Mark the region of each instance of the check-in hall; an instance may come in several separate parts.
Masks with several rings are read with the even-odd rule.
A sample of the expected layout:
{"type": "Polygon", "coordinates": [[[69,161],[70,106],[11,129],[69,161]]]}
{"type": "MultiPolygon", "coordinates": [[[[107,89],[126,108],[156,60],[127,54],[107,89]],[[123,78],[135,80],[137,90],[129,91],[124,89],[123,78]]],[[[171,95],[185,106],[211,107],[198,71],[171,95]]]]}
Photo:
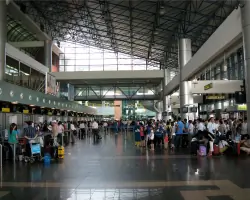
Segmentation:
{"type": "Polygon", "coordinates": [[[250,138],[249,134],[250,104],[249,80],[250,30],[250,2],[235,0],[209,1],[193,0],[184,1],[152,0],[70,0],[64,1],[2,0],[0,4],[0,200],[102,200],[106,199],[121,200],[173,199],[180,200],[248,200],[250,193],[249,176],[247,172],[250,164],[250,138]]]}

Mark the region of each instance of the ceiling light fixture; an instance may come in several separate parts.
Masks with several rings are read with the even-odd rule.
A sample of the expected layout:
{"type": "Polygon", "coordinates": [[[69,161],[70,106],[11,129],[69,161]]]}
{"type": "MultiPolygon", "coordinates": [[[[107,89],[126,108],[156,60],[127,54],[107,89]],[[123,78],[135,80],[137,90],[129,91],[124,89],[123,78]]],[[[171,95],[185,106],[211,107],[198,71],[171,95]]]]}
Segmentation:
{"type": "Polygon", "coordinates": [[[165,8],[166,7],[162,6],[161,5],[160,10],[159,12],[162,17],[165,13],[165,8]]]}

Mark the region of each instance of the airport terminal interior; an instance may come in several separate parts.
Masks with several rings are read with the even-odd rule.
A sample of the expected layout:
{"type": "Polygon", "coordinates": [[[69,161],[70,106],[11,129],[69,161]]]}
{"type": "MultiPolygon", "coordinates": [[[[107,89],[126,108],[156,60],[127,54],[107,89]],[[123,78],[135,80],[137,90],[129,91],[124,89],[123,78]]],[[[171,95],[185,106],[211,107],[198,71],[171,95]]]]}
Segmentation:
{"type": "Polygon", "coordinates": [[[250,0],[223,0],[217,1],[203,0],[55,0],[0,0],[0,200],[164,200],[250,200],[250,183],[249,179],[250,153],[250,110],[250,30],[250,0]]]}

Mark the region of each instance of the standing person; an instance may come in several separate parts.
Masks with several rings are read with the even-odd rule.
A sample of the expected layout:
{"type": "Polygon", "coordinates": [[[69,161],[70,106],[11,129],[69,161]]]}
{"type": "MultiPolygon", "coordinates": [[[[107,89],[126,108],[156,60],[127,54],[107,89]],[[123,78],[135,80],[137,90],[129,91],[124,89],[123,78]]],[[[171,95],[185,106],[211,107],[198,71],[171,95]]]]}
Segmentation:
{"type": "Polygon", "coordinates": [[[213,117],[211,117],[208,122],[207,127],[208,132],[214,135],[216,131],[216,125],[213,117]]]}
{"type": "Polygon", "coordinates": [[[57,142],[58,130],[58,125],[56,120],[53,120],[51,124],[52,124],[52,138],[54,139],[54,143],[56,147],[57,146],[57,142]]]}
{"type": "Polygon", "coordinates": [[[182,143],[182,138],[184,129],[184,125],[183,122],[182,122],[180,117],[179,116],[178,121],[176,125],[176,130],[175,143],[175,147],[178,148],[179,148],[179,147],[182,143]]]}
{"type": "Polygon", "coordinates": [[[100,135],[99,137],[99,132],[98,127],[99,127],[97,122],[94,120],[92,124],[92,128],[94,139],[101,139],[100,135]]]}
{"type": "Polygon", "coordinates": [[[241,134],[243,137],[247,135],[248,134],[247,127],[247,118],[245,117],[241,127],[241,134]]]}
{"type": "Polygon", "coordinates": [[[150,127],[150,133],[149,138],[151,150],[154,151],[154,128],[152,127],[150,127]]]}
{"type": "Polygon", "coordinates": [[[175,140],[176,130],[176,126],[175,122],[172,122],[171,125],[172,127],[171,132],[172,130],[171,135],[171,148],[172,150],[175,146],[174,143],[175,145],[175,140]]]}
{"type": "Polygon", "coordinates": [[[83,139],[83,137],[85,134],[84,135],[85,131],[85,124],[82,120],[80,124],[79,138],[79,139],[83,139]]]}
{"type": "Polygon", "coordinates": [[[63,137],[64,131],[64,127],[61,121],[58,122],[58,126],[57,130],[58,128],[57,132],[58,130],[57,140],[60,145],[64,144],[63,143],[63,137]]]}
{"type": "Polygon", "coordinates": [[[194,134],[194,126],[192,120],[189,120],[188,123],[188,131],[189,145],[191,144],[191,141],[194,134]]]}
{"type": "Polygon", "coordinates": [[[73,122],[70,122],[70,131],[71,143],[75,143],[75,136],[73,136],[77,134],[75,134],[77,131],[75,125],[74,126],[73,122]]]}
{"type": "Polygon", "coordinates": [[[24,136],[28,141],[26,145],[26,156],[31,156],[31,148],[30,144],[34,141],[31,141],[36,139],[38,135],[35,128],[32,125],[32,121],[30,121],[28,122],[27,123],[28,126],[25,128],[24,129],[24,136]]]}
{"type": "Polygon", "coordinates": [[[140,123],[140,139],[141,137],[140,145],[141,147],[145,147],[145,138],[144,131],[144,127],[142,123],[140,123]]]}
{"type": "Polygon", "coordinates": [[[104,129],[104,133],[107,134],[108,124],[105,120],[103,124],[104,129]]]}
{"type": "Polygon", "coordinates": [[[14,123],[13,122],[10,126],[8,137],[8,142],[11,148],[12,152],[12,157],[15,158],[16,150],[16,144],[18,144],[18,136],[17,125],[14,123]]]}

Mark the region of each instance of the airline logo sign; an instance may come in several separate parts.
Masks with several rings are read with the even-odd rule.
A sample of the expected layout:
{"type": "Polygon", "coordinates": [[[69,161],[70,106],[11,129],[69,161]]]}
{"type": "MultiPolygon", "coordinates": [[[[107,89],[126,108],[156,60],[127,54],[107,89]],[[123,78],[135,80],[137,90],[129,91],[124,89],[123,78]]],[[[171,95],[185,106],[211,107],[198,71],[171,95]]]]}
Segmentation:
{"type": "Polygon", "coordinates": [[[204,86],[204,90],[208,90],[212,88],[213,88],[213,83],[210,83],[204,86]]]}
{"type": "Polygon", "coordinates": [[[225,95],[207,95],[206,98],[208,100],[224,100],[226,98],[225,95]]]}

